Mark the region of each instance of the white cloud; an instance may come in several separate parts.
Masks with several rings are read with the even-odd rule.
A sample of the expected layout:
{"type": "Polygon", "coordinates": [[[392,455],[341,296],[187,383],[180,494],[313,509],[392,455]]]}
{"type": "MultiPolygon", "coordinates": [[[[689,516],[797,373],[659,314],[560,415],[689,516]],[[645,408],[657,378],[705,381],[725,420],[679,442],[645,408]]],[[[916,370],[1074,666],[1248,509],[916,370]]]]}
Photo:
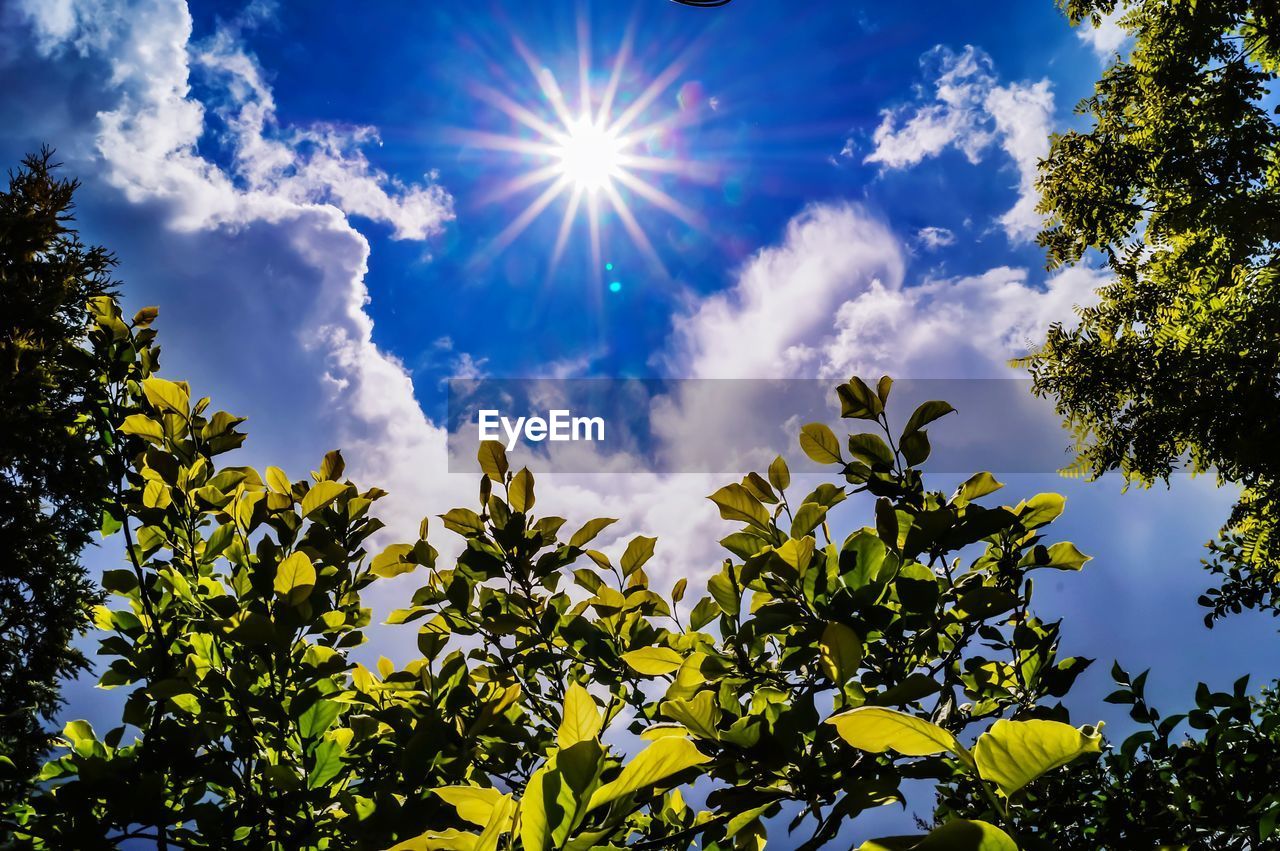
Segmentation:
{"type": "Polygon", "coordinates": [[[1129,39],[1128,31],[1118,23],[1127,11],[1122,3],[1110,14],[1102,17],[1097,27],[1090,22],[1083,23],[1076,31],[1077,37],[1089,47],[1103,61],[1109,60],[1119,52],[1129,39]]]}
{"type": "Polygon", "coordinates": [[[866,290],[879,280],[887,280],[895,290],[901,285],[904,268],[903,251],[886,225],[852,206],[814,206],[789,222],[782,245],[762,249],[744,265],[734,286],[694,304],[689,312],[676,318],[665,362],[671,374],[700,378],[769,378],[805,375],[814,360],[813,335],[828,326],[846,294],[866,290]]]}
{"type": "MultiPolygon", "coordinates": [[[[93,133],[101,172],[130,202],[162,205],[166,224],[177,231],[208,234],[198,248],[209,252],[222,235],[267,226],[284,268],[264,269],[247,296],[230,292],[221,312],[199,317],[203,322],[223,324],[238,351],[256,349],[256,357],[282,363],[267,376],[276,387],[328,388],[333,398],[308,400],[315,409],[327,408],[328,440],[350,448],[359,473],[395,492],[400,506],[426,501],[436,506],[453,488],[448,477],[429,476],[418,465],[400,463],[400,452],[425,462],[444,459],[444,433],[424,417],[403,364],[374,345],[365,280],[370,245],[347,218],[354,214],[389,224],[397,238],[422,239],[437,231],[452,215],[450,196],[434,183],[403,185],[371,166],[361,148],[376,138],[368,129],[342,130],[329,126],[279,127],[274,100],[255,59],[224,29],[202,44],[192,45],[192,18],[183,3],[160,0],[96,4],[60,2],[54,11],[34,1],[25,7],[46,55],[68,50],[107,65],[113,102],[99,112],[93,133]],[[212,110],[193,96],[189,80],[194,66],[222,85],[223,100],[212,110]],[[233,155],[228,171],[203,157],[196,143],[208,132],[220,132],[233,155]],[[288,302],[288,312],[264,316],[277,298],[288,302]]],[[[240,363],[229,357],[224,382],[253,386],[258,368],[247,356],[240,363]]],[[[173,302],[182,303],[183,269],[173,270],[173,302]]],[[[315,441],[319,423],[309,416],[308,442],[315,441]]]]}
{"type": "Polygon", "coordinates": [[[851,204],[814,206],[789,223],[782,245],[761,250],[747,262],[731,289],[700,301],[676,319],[666,367],[699,378],[832,377],[887,373],[910,377],[1009,377],[1006,359],[1022,354],[1053,320],[1072,321],[1074,304],[1091,301],[1093,290],[1104,282],[1099,273],[1080,267],[1064,270],[1040,286],[1030,283],[1026,270],[998,267],[978,276],[928,280],[908,287],[904,282],[903,247],[889,229],[863,208],[851,204]]]}
{"type": "Polygon", "coordinates": [[[1000,85],[991,59],[985,52],[970,45],[958,54],[940,45],[926,54],[921,63],[932,70],[932,82],[913,105],[885,110],[873,136],[875,149],[863,159],[890,169],[908,168],[949,148],[959,149],[973,165],[980,162],[988,149],[997,142],[1019,172],[1018,199],[1014,207],[1000,217],[1000,223],[1011,240],[1026,241],[1040,229],[1041,220],[1034,208],[1039,200],[1034,185],[1038,160],[1047,153],[1050,124],[1054,103],[1049,80],[1000,85]]]}
{"type": "Polygon", "coordinates": [[[953,231],[945,227],[930,226],[919,229],[916,236],[917,241],[928,250],[932,250],[953,245],[956,241],[956,237],[953,231]]]}

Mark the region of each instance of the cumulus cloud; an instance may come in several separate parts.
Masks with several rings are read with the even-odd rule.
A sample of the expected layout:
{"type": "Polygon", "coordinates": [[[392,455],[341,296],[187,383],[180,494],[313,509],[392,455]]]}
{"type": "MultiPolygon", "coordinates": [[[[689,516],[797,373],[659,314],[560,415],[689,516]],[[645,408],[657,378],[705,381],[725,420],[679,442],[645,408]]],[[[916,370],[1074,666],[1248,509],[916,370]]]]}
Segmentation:
{"type": "Polygon", "coordinates": [[[1110,14],[1103,16],[1096,27],[1092,22],[1086,22],[1076,30],[1077,37],[1088,46],[1103,61],[1109,60],[1119,52],[1129,39],[1128,31],[1120,24],[1120,20],[1127,11],[1121,4],[1110,14]]]}
{"type": "Polygon", "coordinates": [[[1054,101],[1049,80],[1000,84],[990,57],[982,50],[968,45],[959,54],[939,45],[921,59],[931,79],[915,103],[885,110],[873,135],[874,149],[863,160],[868,163],[877,163],[888,169],[907,168],[952,148],[959,149],[972,164],[980,163],[988,150],[997,144],[1012,162],[1018,173],[1018,201],[998,220],[1011,240],[1027,241],[1040,229],[1041,221],[1035,209],[1038,198],[1034,185],[1038,160],[1046,154],[1054,101]]]}
{"type": "MultiPolygon", "coordinates": [[[[452,215],[450,195],[432,182],[405,186],[372,167],[361,149],[376,138],[368,129],[342,130],[330,126],[282,128],[275,117],[275,102],[254,57],[225,29],[203,43],[192,44],[192,20],[184,3],[162,0],[104,3],[59,1],[53,6],[32,2],[24,7],[41,51],[51,58],[69,52],[106,67],[109,83],[94,127],[83,128],[96,146],[96,169],[131,202],[160,210],[166,226],[188,237],[189,261],[168,271],[173,294],[161,306],[196,298],[180,289],[210,257],[225,257],[227,234],[239,234],[242,250],[260,255],[255,284],[242,291],[232,279],[215,283],[225,301],[198,318],[238,342],[225,356],[223,381],[232,395],[248,386],[259,391],[255,407],[270,408],[275,395],[290,397],[302,408],[279,426],[288,429],[307,422],[306,437],[348,446],[361,474],[397,494],[396,512],[406,515],[453,497],[450,480],[398,462],[400,452],[425,462],[444,459],[444,431],[429,422],[416,401],[410,377],[399,360],[374,345],[365,278],[370,245],[347,217],[356,215],[388,224],[397,238],[422,239],[439,230],[452,215]],[[206,133],[218,133],[233,155],[226,169],[204,157],[197,144],[206,133]],[[212,108],[192,95],[192,70],[208,74],[220,97],[212,108]]],[[[200,340],[202,329],[182,326],[174,331],[200,340]]]]}
{"type": "Polygon", "coordinates": [[[885,372],[908,377],[1008,377],[1007,359],[1022,354],[1053,320],[1072,321],[1074,304],[1087,303],[1103,280],[1098,272],[1079,266],[1057,273],[1041,285],[1031,282],[1026,270],[999,266],[980,275],[923,280],[908,286],[904,279],[903,246],[887,226],[859,205],[845,204],[813,206],[789,223],[781,245],[762,249],[744,265],[731,289],[701,301],[676,319],[667,364],[669,370],[682,364],[689,376],[710,378],[847,377],[885,372]]]}

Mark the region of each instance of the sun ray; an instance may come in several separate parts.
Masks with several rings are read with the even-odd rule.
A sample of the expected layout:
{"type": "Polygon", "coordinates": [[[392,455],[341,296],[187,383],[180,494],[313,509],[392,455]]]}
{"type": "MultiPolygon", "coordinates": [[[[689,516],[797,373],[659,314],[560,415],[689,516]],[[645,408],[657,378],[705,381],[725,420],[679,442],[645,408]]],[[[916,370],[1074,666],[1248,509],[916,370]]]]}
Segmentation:
{"type": "Polygon", "coordinates": [[[546,68],[519,38],[514,37],[513,45],[550,104],[557,118],[564,128],[568,128],[573,119],[562,91],[552,72],[546,68]]]}
{"type": "Polygon", "coordinates": [[[584,192],[581,188],[574,188],[564,212],[549,266],[549,274],[553,275],[564,252],[573,223],[584,192]]]}
{"type": "Polygon", "coordinates": [[[676,200],[668,194],[629,173],[623,169],[619,169],[614,178],[657,207],[669,213],[692,227],[704,231],[707,226],[706,219],[694,210],[676,200]]]}
{"type": "Polygon", "coordinates": [[[528,109],[522,106],[503,93],[482,85],[477,85],[475,89],[477,96],[490,103],[501,111],[547,139],[554,139],[563,135],[564,131],[553,126],[528,109]]]}
{"type": "Polygon", "coordinates": [[[623,38],[607,84],[601,99],[597,121],[606,122],[611,112],[619,87],[623,71],[629,58],[634,35],[634,25],[629,25],[623,38]]]}
{"type": "Polygon", "coordinates": [[[445,131],[451,139],[463,145],[486,149],[528,154],[541,157],[550,157],[556,154],[560,146],[552,142],[518,138],[495,133],[470,130],[445,131]]]}
{"type": "Polygon", "coordinates": [[[523,174],[507,181],[479,199],[481,203],[496,203],[561,175],[561,170],[558,165],[553,163],[523,174]]]}
{"type": "Polygon", "coordinates": [[[617,190],[613,185],[607,185],[603,190],[612,207],[622,222],[625,229],[635,245],[648,260],[665,276],[666,272],[665,266],[642,228],[617,190]]]}
{"type": "Polygon", "coordinates": [[[590,51],[590,32],[588,19],[585,14],[579,14],[577,29],[578,33],[579,112],[583,116],[591,116],[590,51]]]}
{"type": "Polygon", "coordinates": [[[568,179],[561,176],[539,196],[490,243],[489,251],[493,254],[499,253],[509,245],[561,194],[565,191],[569,183],[568,179]]]}
{"type": "Polygon", "coordinates": [[[625,131],[653,102],[660,95],[665,91],[684,70],[688,60],[682,57],[674,61],[649,84],[644,90],[613,122],[611,126],[619,133],[625,131]]]}

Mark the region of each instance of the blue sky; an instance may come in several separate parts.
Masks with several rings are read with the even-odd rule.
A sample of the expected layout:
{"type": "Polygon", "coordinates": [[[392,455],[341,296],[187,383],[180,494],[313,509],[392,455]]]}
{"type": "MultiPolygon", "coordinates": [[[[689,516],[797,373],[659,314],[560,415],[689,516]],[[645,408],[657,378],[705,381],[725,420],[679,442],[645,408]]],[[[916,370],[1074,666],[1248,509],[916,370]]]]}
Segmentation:
{"type": "MultiPolygon", "coordinates": [[[[662,0],[341,3],[185,3],[180,0],[12,0],[0,6],[0,153],[7,163],[48,142],[82,183],[78,221],[86,237],[117,250],[128,303],[159,305],[166,375],[189,379],[223,408],[251,417],[245,462],[306,474],[328,448],[343,446],[353,475],[392,491],[385,510],[393,532],[472,498],[473,479],[445,473],[443,421],[447,377],[847,378],[851,374],[928,378],[1013,377],[1005,363],[1106,278],[1090,267],[1047,273],[1035,241],[1033,170],[1049,132],[1073,125],[1072,108],[1122,41],[1113,28],[1073,32],[1049,0],[969,4],[739,0],[719,10],[688,9],[662,0]],[[532,69],[548,69],[576,116],[580,57],[588,55],[588,87],[598,108],[622,45],[629,45],[609,120],[641,101],[631,129],[655,126],[625,151],[662,170],[629,169],[691,215],[686,222],[619,181],[617,191],[653,250],[639,248],[618,212],[603,212],[596,258],[586,215],[575,217],[553,264],[568,191],[504,246],[494,246],[546,183],[494,201],[495,190],[548,162],[547,156],[488,148],[495,134],[538,143],[510,104],[552,121],[555,111],[532,69]]],[[[1243,616],[1211,632],[1200,627],[1201,547],[1226,513],[1232,494],[1182,477],[1170,491],[1121,494],[1119,482],[1067,483],[1048,473],[1007,476],[1010,500],[1053,488],[1069,495],[1061,535],[1096,557],[1085,570],[1040,587],[1042,614],[1066,619],[1064,650],[1101,659],[1071,699],[1080,722],[1124,717],[1100,702],[1112,656],[1134,669],[1152,665],[1151,694],[1174,709],[1202,678],[1221,688],[1245,672],[1266,678],[1280,662],[1270,620],[1243,616]]],[[[539,502],[568,517],[622,516],[617,535],[658,534],[660,578],[704,575],[719,559],[714,541],[728,531],[704,498],[724,477],[654,474],[540,477],[539,502]]],[[[74,715],[107,715],[109,701],[84,682],[71,690],[74,715]]],[[[369,652],[402,658],[412,651],[413,634],[379,630],[369,652]]],[[[374,600],[383,611],[415,586],[410,576],[374,600]]],[[[742,409],[720,407],[707,432],[735,427],[742,409]]],[[[114,566],[120,555],[112,541],[91,556],[95,566],[114,566]]],[[[970,428],[1000,412],[960,411],[970,428]]],[[[779,430],[758,435],[764,447],[792,440],[779,430]]],[[[850,525],[865,522],[857,502],[847,510],[850,525]]]]}

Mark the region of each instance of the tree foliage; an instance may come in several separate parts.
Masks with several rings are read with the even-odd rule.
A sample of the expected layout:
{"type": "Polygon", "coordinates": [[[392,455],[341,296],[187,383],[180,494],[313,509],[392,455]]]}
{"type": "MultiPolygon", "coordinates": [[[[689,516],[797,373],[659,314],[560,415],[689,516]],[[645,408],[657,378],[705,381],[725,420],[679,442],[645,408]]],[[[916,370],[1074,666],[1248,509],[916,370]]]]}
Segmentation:
{"type": "MultiPolygon", "coordinates": [[[[1280,568],[1280,455],[1274,448],[1280,438],[1280,282],[1277,278],[1280,210],[1280,128],[1268,98],[1280,70],[1280,13],[1273,4],[1244,0],[1193,2],[1140,0],[1119,7],[1133,50],[1112,62],[1079,109],[1091,126],[1055,137],[1038,181],[1049,226],[1039,236],[1052,265],[1077,263],[1094,251],[1102,256],[1115,279],[1100,291],[1100,304],[1081,310],[1078,326],[1053,325],[1043,346],[1027,360],[1038,393],[1052,396],[1081,439],[1077,471],[1093,476],[1118,469],[1132,480],[1149,485],[1182,465],[1243,486],[1243,493],[1212,550],[1211,567],[1223,584],[1203,598],[1213,618],[1251,605],[1274,609],[1277,572],[1280,568]]],[[[1064,6],[1073,24],[1118,10],[1116,0],[1066,0],[1064,6]]]]}
{"type": "Polygon", "coordinates": [[[928,836],[876,840],[865,847],[1012,848],[1023,787],[1099,745],[1096,731],[1071,727],[1058,703],[1088,660],[1058,657],[1058,626],[1031,613],[1032,572],[1079,569],[1087,559],[1069,543],[1046,543],[1043,530],[1062,512],[1063,498],[1045,493],[1003,508],[980,503],[1001,487],[989,474],[975,475],[949,496],[926,490],[918,467],[928,456],[927,425],[953,410],[943,402],[925,403],[895,436],[882,409],[892,384],[852,381],[838,389],[845,415],[884,432],[851,435],[843,448],[827,426],[805,426],[800,444],[842,478],[796,498],[783,460],[711,495],[723,516],[742,526],[722,541],[730,555],[701,598],[681,612],[687,581],[665,596],[653,591],[646,567],[656,554],[656,538],[634,537],[616,560],[590,545],[614,520],[595,518],[563,538],[564,519],[538,513],[534,475],[510,470],[500,444],[483,445],[477,509],[455,508],[439,520],[465,543],[457,560],[442,564],[423,520],[416,542],[368,548],[381,526],[371,510],[383,493],[347,482],[340,454],[330,453],[308,481],[221,463],[244,440],[240,419],[193,398],[188,385],[160,378],[149,309],[127,322],[111,297],[92,301],[94,347],[111,366],[108,414],[118,424],[110,458],[124,469],[113,524],[123,536],[128,566],[104,575],[116,604],[97,608],[105,688],[128,690],[120,725],[101,735],[81,720],[64,727],[61,752],[40,773],[43,791],[11,810],[9,826],[25,847],[95,849],[148,839],[158,847],[363,848],[429,849],[758,848],[784,806],[807,847],[820,847],[859,812],[899,799],[906,779],[971,780],[987,792],[973,807],[951,809],[928,836]],[[373,582],[422,570],[427,582],[388,621],[416,625],[419,657],[398,669],[384,657],[372,671],[351,658],[371,617],[360,596],[373,582]],[[834,538],[827,513],[853,492],[875,496],[874,524],[834,538]],[[710,792],[705,811],[688,806],[680,787],[698,777],[710,792]]]}
{"type": "Polygon", "coordinates": [[[0,801],[16,793],[15,776],[33,774],[47,745],[46,720],[60,705],[59,680],[84,670],[87,662],[71,642],[86,625],[98,594],[78,559],[98,527],[108,480],[98,460],[100,437],[100,366],[84,345],[89,318],[85,301],[111,292],[113,259],[104,249],[84,246],[70,226],[75,182],[57,178],[50,150],[26,158],[0,196],[0,555],[0,754],[0,801]]]}

